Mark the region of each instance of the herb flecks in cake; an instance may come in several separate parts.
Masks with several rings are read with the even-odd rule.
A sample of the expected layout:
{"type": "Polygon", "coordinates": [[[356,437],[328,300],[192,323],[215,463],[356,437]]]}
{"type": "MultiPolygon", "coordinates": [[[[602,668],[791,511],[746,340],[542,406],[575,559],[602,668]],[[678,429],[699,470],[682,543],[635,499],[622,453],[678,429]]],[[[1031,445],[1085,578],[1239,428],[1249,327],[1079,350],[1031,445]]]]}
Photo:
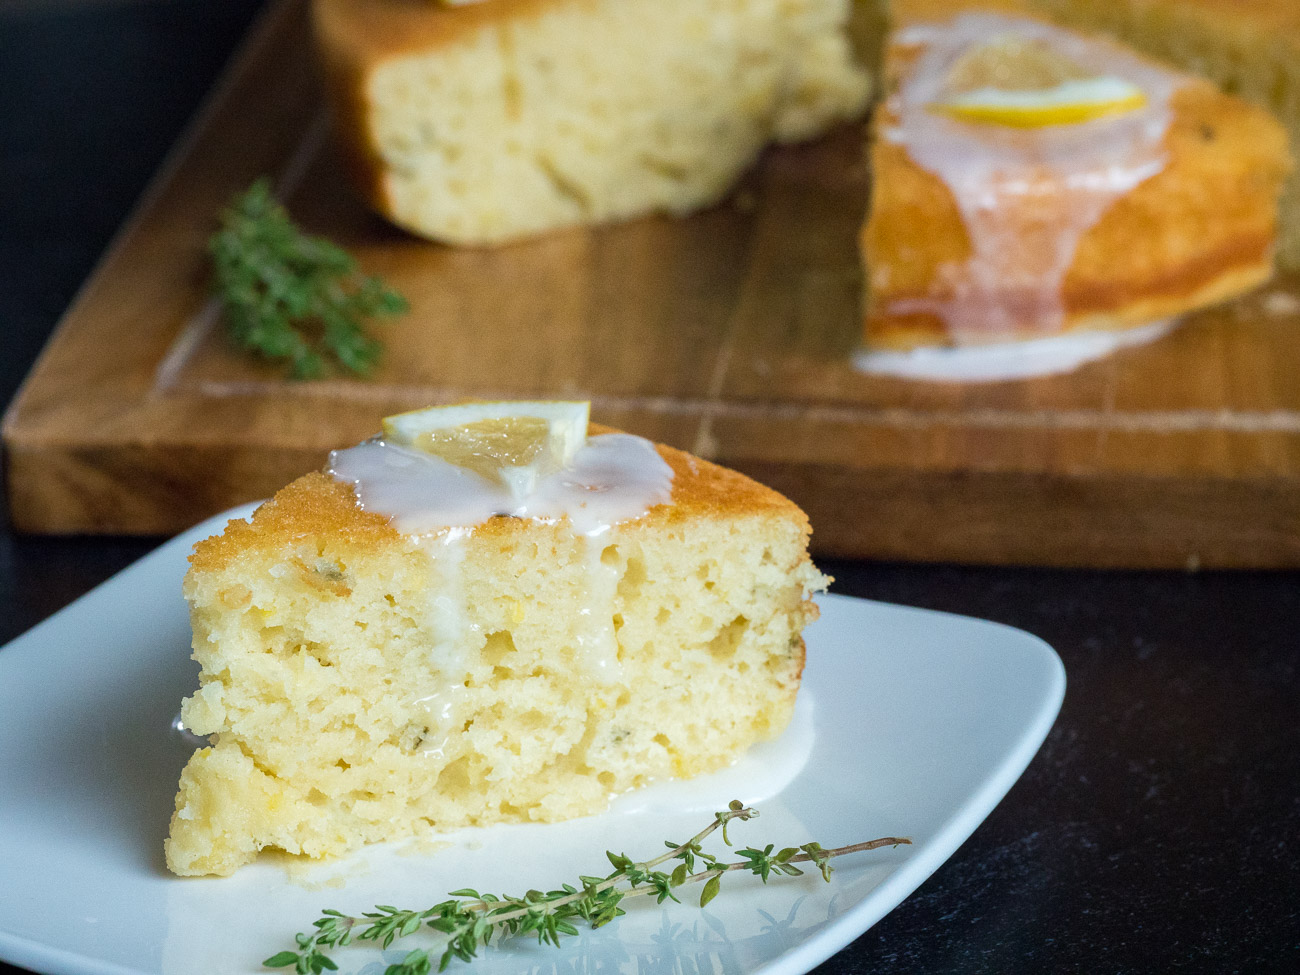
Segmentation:
{"type": "Polygon", "coordinates": [[[714,204],[727,194],[768,144],[804,141],[865,112],[872,82],[855,49],[869,45],[861,25],[866,5],[855,0],[738,0],[615,0],[530,4],[497,0],[454,8],[402,0],[313,0],[315,35],[341,135],[359,189],[378,213],[416,234],[455,245],[495,245],[566,227],[602,224],[654,213],[682,215],[714,204]]]}

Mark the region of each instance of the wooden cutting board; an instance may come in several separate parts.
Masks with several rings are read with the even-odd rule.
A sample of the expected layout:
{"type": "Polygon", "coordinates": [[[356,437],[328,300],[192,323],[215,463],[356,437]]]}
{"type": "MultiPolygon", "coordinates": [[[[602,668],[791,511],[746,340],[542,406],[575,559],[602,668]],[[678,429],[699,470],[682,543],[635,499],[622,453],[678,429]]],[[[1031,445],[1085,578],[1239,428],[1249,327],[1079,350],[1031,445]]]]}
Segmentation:
{"type": "Polygon", "coordinates": [[[820,554],[969,562],[1144,567],[1300,566],[1300,287],[1290,281],[1191,320],[1171,337],[1058,377],[963,387],[862,376],[847,364],[858,335],[860,277],[854,240],[867,194],[859,128],[847,127],[814,144],[771,151],[728,202],[688,219],[651,218],[613,227],[565,232],[497,250],[450,249],[409,237],[368,214],[350,192],[332,147],[310,56],[305,0],[284,0],[266,12],[213,97],[59,327],[4,421],[9,494],[15,526],[30,532],[172,533],[230,505],[268,495],[292,477],[322,464],[329,449],[372,434],[382,414],[465,397],[590,397],[596,419],[695,451],[759,477],[807,508],[820,554]],[[388,355],[374,378],[294,383],[230,350],[208,295],[204,243],[224,202],[260,174],[273,174],[291,211],[309,230],[335,238],[410,298],[412,312],[384,329],[388,355]]]}

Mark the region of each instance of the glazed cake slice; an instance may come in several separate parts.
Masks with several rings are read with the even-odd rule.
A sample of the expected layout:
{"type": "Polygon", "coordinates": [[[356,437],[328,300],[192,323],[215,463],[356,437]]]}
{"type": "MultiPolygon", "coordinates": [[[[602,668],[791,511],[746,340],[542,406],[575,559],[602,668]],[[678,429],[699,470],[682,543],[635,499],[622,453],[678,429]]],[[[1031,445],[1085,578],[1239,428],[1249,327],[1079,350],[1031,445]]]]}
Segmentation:
{"type": "Polygon", "coordinates": [[[1277,229],[1277,199],[1290,165],[1284,131],[1266,112],[1221,92],[1206,81],[1164,67],[1103,38],[1077,34],[1033,17],[978,9],[979,4],[904,3],[886,58],[887,98],[872,123],[872,199],[861,242],[868,289],[861,366],[876,372],[955,368],[947,378],[1000,378],[961,373],[961,366],[995,359],[944,353],[1002,347],[1001,369],[1072,365],[1124,343],[1151,338],[1188,311],[1240,294],[1270,277],[1277,229]],[[989,52],[1006,50],[1030,83],[990,84],[989,52]],[[1058,356],[1041,360],[1025,355],[1031,343],[1058,356]],[[1077,122],[1070,115],[1090,106],[1095,115],[1077,122]],[[972,71],[982,82],[963,82],[972,71]]]}
{"type": "MultiPolygon", "coordinates": [[[[251,517],[196,545],[184,588],[191,610],[201,687],[182,706],[185,726],[214,744],[193,754],[182,775],[166,851],[169,868],[180,875],[229,874],[268,847],[318,858],[435,827],[562,819],[601,811],[612,796],[660,778],[694,776],[727,765],[752,744],[779,735],[790,719],[805,657],[800,631],[817,613],[809,595],[826,583],[807,557],[808,522],[796,505],[741,475],[672,449],[623,435],[591,436],[565,475],[596,501],[574,505],[552,481],[540,481],[528,515],[479,517],[482,490],[472,487],[441,513],[419,500],[423,474],[402,467],[411,457],[378,442],[334,454],[332,472],[310,474],[282,490],[251,517]]],[[[447,495],[445,469],[427,484],[447,495]]]]}
{"type": "Polygon", "coordinates": [[[859,49],[869,46],[874,6],[862,0],[494,0],[449,7],[425,0],[313,0],[315,33],[342,141],[363,194],[380,214],[417,234],[455,244],[494,244],[562,227],[600,223],[652,212],[683,214],[720,199],[768,142],[802,141],[865,111],[871,83],[859,49]]]}

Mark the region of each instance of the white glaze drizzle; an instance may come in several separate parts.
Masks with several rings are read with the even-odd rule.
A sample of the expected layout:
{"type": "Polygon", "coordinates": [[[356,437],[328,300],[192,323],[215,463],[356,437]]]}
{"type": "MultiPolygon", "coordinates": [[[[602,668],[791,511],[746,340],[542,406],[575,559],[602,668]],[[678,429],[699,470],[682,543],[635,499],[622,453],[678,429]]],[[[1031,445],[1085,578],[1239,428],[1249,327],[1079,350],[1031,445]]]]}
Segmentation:
{"type": "MultiPolygon", "coordinates": [[[[468,674],[469,629],[459,571],[472,529],[497,514],[555,523],[565,519],[586,546],[586,594],[578,653],[592,677],[604,683],[618,679],[620,672],[613,618],[618,568],[603,564],[604,536],[615,524],[641,517],[653,506],[670,501],[673,472],[648,440],[625,434],[606,434],[588,438],[565,469],[541,478],[532,492],[520,500],[509,489],[431,455],[376,439],[331,454],[327,473],[352,485],[361,507],[388,516],[397,529],[413,537],[431,558],[432,572],[428,627],[434,648],[433,665],[455,690],[468,674]]],[[[454,697],[438,692],[415,701],[430,713],[429,754],[440,754],[445,744],[444,725],[450,726],[454,697]]]]}
{"type": "Polygon", "coordinates": [[[899,123],[881,131],[882,138],[905,146],[912,160],[949,186],[965,222],[973,253],[965,265],[944,267],[934,295],[906,300],[884,300],[879,310],[885,314],[933,313],[943,320],[955,345],[984,344],[1029,329],[1041,336],[1058,332],[1064,324],[1062,286],[1080,240],[1115,200],[1158,172],[1166,165],[1163,140],[1170,118],[1169,99],[1183,79],[1101,39],[1090,38],[1035,21],[978,12],[941,24],[913,25],[897,34],[897,44],[924,46],[917,63],[888,105],[899,123]],[[1069,59],[1101,76],[1114,76],[1137,85],[1146,94],[1145,106],[1083,123],[1048,126],[1029,130],[957,120],[933,111],[955,62],[974,46],[1008,34],[1047,44],[1069,59]]]}
{"type": "Polygon", "coordinates": [[[439,534],[450,528],[472,528],[499,514],[555,522],[567,517],[575,532],[588,536],[602,533],[615,524],[643,516],[651,507],[670,500],[673,472],[648,440],[626,434],[606,434],[588,438],[565,469],[542,477],[531,494],[517,500],[504,485],[491,483],[471,472],[429,454],[376,439],[331,453],[327,471],[335,478],[353,485],[361,507],[388,516],[399,531],[416,536],[439,534]]]}
{"type": "Polygon", "coordinates": [[[425,716],[426,732],[417,746],[417,752],[421,757],[444,759],[453,732],[457,701],[464,695],[464,684],[448,685],[415,700],[412,705],[425,716]]]}
{"type": "Polygon", "coordinates": [[[430,581],[430,601],[428,609],[428,627],[433,645],[433,665],[450,680],[462,680],[467,670],[466,649],[467,624],[464,611],[464,596],[460,570],[466,554],[465,540],[470,533],[464,528],[451,528],[441,533],[419,539],[421,546],[429,556],[434,577],[430,581]]]}
{"type": "Polygon", "coordinates": [[[618,656],[618,647],[613,620],[615,596],[620,575],[617,566],[605,564],[603,560],[604,545],[600,537],[604,532],[586,535],[586,571],[587,579],[586,604],[580,612],[582,626],[578,635],[580,658],[587,673],[602,683],[610,683],[621,677],[621,667],[618,656]]]}

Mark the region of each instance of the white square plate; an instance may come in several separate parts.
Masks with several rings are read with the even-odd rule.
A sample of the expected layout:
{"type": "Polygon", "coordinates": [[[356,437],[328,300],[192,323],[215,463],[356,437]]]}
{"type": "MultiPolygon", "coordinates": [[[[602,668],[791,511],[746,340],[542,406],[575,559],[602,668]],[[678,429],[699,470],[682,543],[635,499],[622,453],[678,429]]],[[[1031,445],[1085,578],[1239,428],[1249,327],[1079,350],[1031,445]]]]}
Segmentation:
{"type": "MultiPolygon", "coordinates": [[[[198,685],[180,582],[193,541],[221,529],[223,515],[181,535],[0,650],[0,959],[52,975],[251,975],[327,907],[358,913],[378,902],[422,909],[459,887],[516,892],[607,872],[606,848],[642,859],[657,855],[665,839],[683,840],[711,820],[709,812],[776,752],[747,756],[738,769],[678,786],[672,802],[619,803],[607,814],[565,823],[466,830],[430,841],[375,846],[345,860],[310,868],[266,858],[226,879],[178,879],[165,872],[161,853],[179,773],[191,748],[170,728],[181,698],[198,685]]],[[[992,622],[829,595],[821,600],[823,618],[809,629],[805,688],[791,734],[804,731],[806,761],[773,796],[735,795],[760,804],[761,818],[731,827],[740,845],[797,845],[814,839],[827,848],[884,835],[908,835],[915,844],[842,858],[829,885],[814,872],[762,885],[756,878],[728,875],[721,895],[702,911],[690,902],[661,906],[639,899],[619,921],[553,949],[530,941],[491,946],[473,965],[478,973],[655,971],[801,973],[847,944],[910,894],[967,838],[1018,778],[1042,742],[1061,705],[1066,678],[1057,655],[1037,637],[992,622]]],[[[402,941],[388,951],[350,949],[337,955],[344,972],[376,975],[408,950],[402,941]]]]}

